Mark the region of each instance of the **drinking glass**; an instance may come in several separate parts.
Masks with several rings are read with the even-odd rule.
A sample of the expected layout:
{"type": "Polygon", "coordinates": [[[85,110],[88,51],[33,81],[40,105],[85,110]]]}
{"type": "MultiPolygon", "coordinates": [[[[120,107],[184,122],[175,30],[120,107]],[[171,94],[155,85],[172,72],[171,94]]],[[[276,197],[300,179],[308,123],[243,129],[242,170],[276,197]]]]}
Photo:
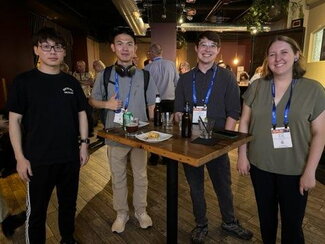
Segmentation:
{"type": "Polygon", "coordinates": [[[139,128],[139,119],[137,118],[133,118],[131,119],[126,123],[125,128],[126,126],[127,136],[134,136],[136,135],[139,128]]]}
{"type": "Polygon", "coordinates": [[[211,118],[204,118],[206,119],[200,120],[198,122],[199,128],[201,132],[200,134],[200,138],[207,139],[211,139],[212,137],[212,132],[215,122],[215,120],[211,118]]]}
{"type": "Polygon", "coordinates": [[[173,117],[172,113],[168,112],[164,112],[163,114],[162,112],[162,123],[163,127],[167,128],[166,129],[174,127],[173,126],[173,117]]]}

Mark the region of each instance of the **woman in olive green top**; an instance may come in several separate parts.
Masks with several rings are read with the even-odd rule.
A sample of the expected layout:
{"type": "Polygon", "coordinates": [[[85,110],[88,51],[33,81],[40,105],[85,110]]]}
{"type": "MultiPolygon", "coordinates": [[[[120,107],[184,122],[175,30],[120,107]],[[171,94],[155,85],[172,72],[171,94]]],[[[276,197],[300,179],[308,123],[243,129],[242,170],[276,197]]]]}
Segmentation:
{"type": "Polygon", "coordinates": [[[240,121],[239,131],[252,133],[253,137],[252,142],[239,148],[237,167],[240,174],[245,175],[250,173],[255,193],[259,216],[262,238],[264,243],[276,243],[276,237],[278,221],[278,206],[280,207],[281,219],[281,243],[304,243],[304,237],[302,229],[302,224],[307,200],[308,190],[316,185],[315,172],[324,147],[325,139],[325,91],[321,84],[315,81],[302,77],[306,71],[302,68],[302,56],[301,51],[297,43],[289,37],[278,36],[268,45],[266,59],[268,66],[267,72],[265,77],[254,82],[243,96],[244,100],[242,115],[240,121]]]}

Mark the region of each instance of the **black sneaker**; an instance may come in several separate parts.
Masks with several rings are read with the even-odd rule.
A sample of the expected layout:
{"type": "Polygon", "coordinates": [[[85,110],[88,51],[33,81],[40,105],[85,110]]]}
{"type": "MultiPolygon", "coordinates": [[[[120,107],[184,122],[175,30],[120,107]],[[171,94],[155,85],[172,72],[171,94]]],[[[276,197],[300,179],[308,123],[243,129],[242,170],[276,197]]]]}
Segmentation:
{"type": "Polygon", "coordinates": [[[230,223],[225,223],[224,221],[221,225],[222,231],[223,229],[226,233],[241,239],[248,240],[249,240],[253,237],[253,233],[250,231],[246,229],[241,226],[238,220],[234,220],[234,221],[230,223]]]}
{"type": "Polygon", "coordinates": [[[208,233],[208,225],[200,226],[198,225],[192,230],[191,235],[191,243],[196,244],[203,244],[208,233]]]}

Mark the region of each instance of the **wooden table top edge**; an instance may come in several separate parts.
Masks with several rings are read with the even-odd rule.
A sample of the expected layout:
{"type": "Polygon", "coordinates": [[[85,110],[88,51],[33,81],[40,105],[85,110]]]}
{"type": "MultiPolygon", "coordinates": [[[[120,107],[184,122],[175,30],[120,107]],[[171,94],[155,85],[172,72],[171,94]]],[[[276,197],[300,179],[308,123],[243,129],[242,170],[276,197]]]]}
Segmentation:
{"type": "MultiPolygon", "coordinates": [[[[124,138],[121,134],[114,133],[114,129],[112,129],[112,133],[107,132],[103,130],[98,131],[98,136],[126,145],[133,147],[141,148],[145,150],[180,162],[189,164],[193,166],[198,167],[236,148],[252,140],[252,136],[250,134],[239,140],[234,141],[231,145],[226,145],[221,149],[212,152],[199,158],[193,157],[179,153],[175,152],[162,148],[157,147],[158,143],[150,143],[141,141],[137,139],[125,136],[124,138]]],[[[230,138],[228,141],[232,141],[230,138]]]]}

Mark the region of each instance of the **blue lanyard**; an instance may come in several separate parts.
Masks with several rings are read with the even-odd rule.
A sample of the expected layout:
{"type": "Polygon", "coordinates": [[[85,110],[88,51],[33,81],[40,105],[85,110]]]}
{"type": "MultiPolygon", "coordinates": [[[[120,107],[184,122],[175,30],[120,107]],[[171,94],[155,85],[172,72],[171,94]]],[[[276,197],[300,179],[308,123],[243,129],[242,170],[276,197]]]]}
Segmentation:
{"type": "MultiPolygon", "coordinates": [[[[217,70],[217,67],[215,67],[214,70],[214,72],[211,80],[209,86],[204,102],[204,106],[207,106],[214,82],[217,70]]],[[[193,102],[194,106],[197,106],[197,98],[195,82],[196,82],[196,72],[194,69],[193,74],[192,86],[193,96],[193,102]]]]}
{"type": "MultiPolygon", "coordinates": [[[[290,88],[290,95],[284,111],[284,125],[286,129],[288,127],[289,121],[288,116],[290,108],[292,95],[292,92],[297,80],[295,79],[293,80],[292,80],[290,88]]],[[[277,117],[276,113],[275,96],[275,85],[273,79],[271,82],[271,87],[273,100],[272,103],[273,103],[272,108],[272,123],[273,129],[275,129],[277,125],[276,120],[277,122],[276,115],[277,117]]]]}
{"type": "MultiPolygon", "coordinates": [[[[116,98],[118,99],[120,98],[119,91],[119,86],[118,75],[115,71],[115,79],[114,92],[115,90],[116,98]]],[[[129,86],[129,91],[127,97],[125,99],[124,103],[123,103],[125,111],[126,110],[127,110],[130,98],[130,96],[132,84],[133,77],[132,76],[129,86]]],[[[118,112],[120,111],[115,111],[118,112]]]]}
{"type": "Polygon", "coordinates": [[[157,57],[152,60],[154,61],[161,60],[162,58],[161,57],[157,57]]]}

